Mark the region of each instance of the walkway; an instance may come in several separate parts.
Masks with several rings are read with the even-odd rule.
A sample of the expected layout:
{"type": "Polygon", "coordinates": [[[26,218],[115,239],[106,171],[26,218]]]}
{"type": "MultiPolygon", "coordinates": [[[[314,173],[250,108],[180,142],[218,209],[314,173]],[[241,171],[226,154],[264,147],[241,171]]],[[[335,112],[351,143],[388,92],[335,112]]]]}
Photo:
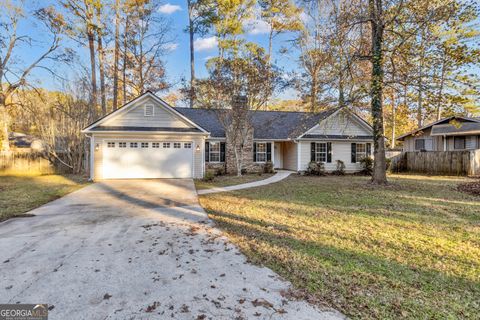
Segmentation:
{"type": "Polygon", "coordinates": [[[212,188],[210,189],[199,190],[196,192],[200,195],[214,193],[225,192],[239,190],[266,185],[278,182],[286,178],[291,174],[295,172],[289,171],[279,170],[275,175],[269,178],[262,180],[232,186],[212,188]]]}

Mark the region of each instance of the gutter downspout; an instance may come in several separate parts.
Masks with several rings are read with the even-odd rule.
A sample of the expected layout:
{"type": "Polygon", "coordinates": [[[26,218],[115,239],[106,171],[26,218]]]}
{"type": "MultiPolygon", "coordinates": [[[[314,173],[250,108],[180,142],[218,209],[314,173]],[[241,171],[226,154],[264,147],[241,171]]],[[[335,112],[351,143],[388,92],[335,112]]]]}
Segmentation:
{"type": "Polygon", "coordinates": [[[444,150],[442,151],[447,151],[447,136],[445,135],[443,135],[443,148],[444,150]]]}

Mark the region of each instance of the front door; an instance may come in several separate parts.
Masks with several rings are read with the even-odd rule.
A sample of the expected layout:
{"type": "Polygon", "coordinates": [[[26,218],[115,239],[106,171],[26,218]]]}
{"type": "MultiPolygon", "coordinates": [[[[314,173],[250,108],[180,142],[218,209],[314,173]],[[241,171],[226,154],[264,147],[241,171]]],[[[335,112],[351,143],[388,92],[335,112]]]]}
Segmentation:
{"type": "Polygon", "coordinates": [[[279,169],[283,168],[283,158],[282,147],[282,143],[278,142],[274,143],[274,168],[279,168],[279,169]]]}

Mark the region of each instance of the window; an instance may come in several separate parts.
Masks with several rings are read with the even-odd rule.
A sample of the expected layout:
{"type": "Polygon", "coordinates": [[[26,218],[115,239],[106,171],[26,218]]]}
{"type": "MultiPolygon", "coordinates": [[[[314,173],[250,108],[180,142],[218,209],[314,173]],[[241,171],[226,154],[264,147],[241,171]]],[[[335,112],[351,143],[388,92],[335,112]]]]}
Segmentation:
{"type": "Polygon", "coordinates": [[[163,148],[170,148],[170,143],[166,142],[163,143],[163,148]]]}
{"type": "Polygon", "coordinates": [[[149,147],[149,143],[147,142],[142,142],[141,144],[141,148],[148,148],[149,147]]]}
{"type": "Polygon", "coordinates": [[[415,150],[425,150],[425,139],[416,139],[415,142],[415,150]]]}
{"type": "Polygon", "coordinates": [[[159,148],[160,144],[161,143],[155,142],[152,143],[152,148],[159,148]]]}
{"type": "Polygon", "coordinates": [[[266,157],[267,151],[266,143],[257,143],[256,146],[256,161],[259,162],[266,162],[267,156],[266,157]]]}
{"type": "Polygon", "coordinates": [[[119,147],[122,148],[126,148],[126,144],[128,143],[125,142],[119,142],[119,147]]]}
{"type": "Polygon", "coordinates": [[[190,143],[184,143],[184,148],[190,149],[192,146],[192,144],[190,143]]]}
{"type": "Polygon", "coordinates": [[[366,144],[364,143],[357,143],[356,146],[356,161],[357,163],[361,161],[361,160],[367,156],[366,151],[366,144]]]}
{"type": "Polygon", "coordinates": [[[115,142],[108,142],[107,145],[108,148],[114,148],[115,146],[115,142]]]}
{"type": "Polygon", "coordinates": [[[315,150],[315,161],[318,162],[327,162],[327,143],[316,143],[315,150]]]}
{"type": "Polygon", "coordinates": [[[144,116],[146,117],[150,117],[154,116],[154,106],[152,105],[145,105],[144,108],[144,116]]]}
{"type": "Polygon", "coordinates": [[[137,148],[138,146],[137,142],[131,142],[130,144],[130,148],[137,148]]]}
{"type": "Polygon", "coordinates": [[[177,142],[176,141],[173,145],[174,148],[181,148],[181,143],[177,142]]]}
{"type": "Polygon", "coordinates": [[[462,137],[454,137],[454,149],[465,149],[466,145],[466,140],[464,136],[462,137]]]}
{"type": "Polygon", "coordinates": [[[209,161],[212,162],[220,162],[220,142],[210,142],[209,157],[209,161]]]}

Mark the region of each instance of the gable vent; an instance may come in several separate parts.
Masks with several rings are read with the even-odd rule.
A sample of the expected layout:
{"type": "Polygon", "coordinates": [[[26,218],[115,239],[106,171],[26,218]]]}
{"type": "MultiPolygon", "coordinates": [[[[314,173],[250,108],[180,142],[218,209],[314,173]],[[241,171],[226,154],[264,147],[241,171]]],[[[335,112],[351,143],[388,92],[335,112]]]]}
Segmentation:
{"type": "Polygon", "coordinates": [[[144,116],[146,117],[150,117],[154,116],[154,106],[152,105],[145,105],[144,108],[144,116]]]}

